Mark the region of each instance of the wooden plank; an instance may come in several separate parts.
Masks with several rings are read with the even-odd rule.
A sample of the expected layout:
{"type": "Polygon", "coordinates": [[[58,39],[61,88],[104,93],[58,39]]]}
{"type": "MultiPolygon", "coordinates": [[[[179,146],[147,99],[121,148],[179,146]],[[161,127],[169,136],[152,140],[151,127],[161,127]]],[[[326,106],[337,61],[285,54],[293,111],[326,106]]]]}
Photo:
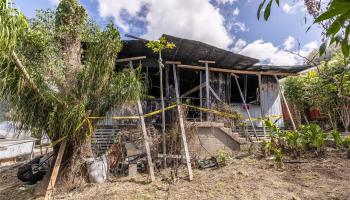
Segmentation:
{"type": "MultiPolygon", "coordinates": [[[[295,73],[286,73],[282,72],[266,71],[263,72],[259,71],[240,70],[236,70],[228,69],[217,67],[210,67],[208,71],[217,72],[240,74],[248,74],[257,75],[259,74],[264,75],[268,75],[272,76],[276,75],[283,76],[295,76],[299,74],[295,73]]],[[[177,65],[177,67],[187,69],[196,70],[200,70],[204,71],[206,70],[205,67],[192,65],[187,65],[179,64],[181,65],[177,65]]]]}
{"type": "Polygon", "coordinates": [[[60,145],[59,151],[55,161],[54,167],[51,174],[50,180],[49,180],[45,196],[45,200],[47,200],[51,199],[52,193],[52,192],[54,188],[59,171],[63,156],[64,152],[66,148],[67,143],[67,139],[64,139],[60,145]]]}
{"type": "Polygon", "coordinates": [[[165,64],[181,64],[181,62],[179,61],[165,61],[165,64]]]}
{"type": "MultiPolygon", "coordinates": [[[[203,96],[202,92],[202,88],[200,88],[199,96],[200,98],[200,107],[203,107],[203,102],[202,98],[203,96]]],[[[200,84],[201,86],[203,82],[202,79],[203,79],[202,76],[202,71],[200,71],[200,84]]],[[[200,121],[204,120],[203,119],[203,114],[201,109],[200,111],[200,121]]]]}
{"type": "Polygon", "coordinates": [[[185,97],[194,92],[198,90],[199,90],[205,86],[205,84],[203,83],[199,85],[198,85],[184,93],[179,97],[182,97],[180,98],[185,97]]]}
{"type": "Polygon", "coordinates": [[[189,180],[192,181],[193,179],[193,175],[192,170],[190,157],[188,147],[185,130],[183,115],[180,105],[180,101],[178,84],[176,72],[176,67],[174,63],[173,65],[173,72],[176,98],[177,102],[177,108],[179,115],[179,119],[181,134],[184,148],[186,160],[189,176],[189,180]]]}
{"type": "Polygon", "coordinates": [[[215,61],[203,60],[198,60],[199,63],[206,63],[215,64],[215,61]]]}
{"type": "MultiPolygon", "coordinates": [[[[261,117],[264,118],[265,116],[264,104],[262,96],[262,87],[261,74],[258,74],[258,78],[259,90],[260,106],[261,113],[261,117]]],[[[264,137],[266,137],[266,128],[264,122],[262,121],[263,130],[264,134],[264,137]]]]}
{"type": "MultiPolygon", "coordinates": [[[[235,76],[234,78],[240,94],[240,96],[244,105],[247,105],[245,100],[241,89],[238,81],[238,78],[235,76]]],[[[254,133],[254,137],[255,135],[256,139],[258,139],[257,136],[255,127],[253,121],[252,121],[250,113],[248,109],[245,109],[247,113],[249,120],[252,126],[254,133]]],[[[250,143],[252,140],[250,136],[249,134],[250,143]]]]}
{"type": "Polygon", "coordinates": [[[118,59],[116,61],[117,63],[124,62],[128,62],[136,60],[139,60],[146,59],[146,56],[141,56],[137,57],[132,57],[128,58],[118,59]]]}
{"type": "Polygon", "coordinates": [[[222,102],[222,100],[220,98],[215,92],[212,88],[213,87],[209,86],[211,92],[218,101],[222,102]]]}
{"type": "MultiPolygon", "coordinates": [[[[149,169],[149,174],[152,182],[155,181],[155,178],[153,164],[151,156],[150,146],[148,140],[149,142],[149,138],[147,132],[144,116],[142,107],[140,99],[137,100],[137,105],[140,119],[144,142],[145,148],[146,148],[147,158],[149,169]]],[[[129,61],[130,66],[133,71],[133,65],[132,61],[129,61]]]]}
{"type": "Polygon", "coordinates": [[[284,93],[279,83],[278,77],[276,75],[274,76],[277,82],[278,89],[282,98],[283,101],[286,107],[287,111],[292,123],[293,129],[295,131],[297,131],[294,119],[293,118],[288,104],[285,98],[284,93]]]}

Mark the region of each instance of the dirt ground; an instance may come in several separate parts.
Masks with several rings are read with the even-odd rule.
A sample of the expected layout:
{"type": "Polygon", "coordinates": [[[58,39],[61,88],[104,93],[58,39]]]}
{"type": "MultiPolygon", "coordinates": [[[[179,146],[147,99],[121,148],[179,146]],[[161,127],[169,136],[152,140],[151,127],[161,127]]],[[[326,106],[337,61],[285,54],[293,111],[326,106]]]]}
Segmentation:
{"type": "MultiPolygon", "coordinates": [[[[350,160],[346,158],[342,153],[336,152],[328,152],[324,158],[312,158],[312,156],[305,157],[301,159],[302,163],[285,163],[283,169],[277,169],[272,159],[258,159],[252,156],[239,159],[234,159],[226,166],[218,169],[194,170],[194,180],[191,182],[187,181],[186,168],[180,169],[180,177],[175,181],[171,179],[170,170],[164,170],[156,174],[157,180],[152,183],[147,183],[147,175],[140,175],[134,178],[126,177],[120,178],[112,177],[106,182],[102,184],[90,184],[65,194],[54,194],[55,199],[69,199],[73,200],[92,199],[96,200],[117,199],[270,199],[350,199],[350,160]]],[[[34,186],[27,186],[20,182],[16,177],[17,166],[12,166],[4,169],[0,169],[0,199],[32,199],[31,194],[34,186]]]]}

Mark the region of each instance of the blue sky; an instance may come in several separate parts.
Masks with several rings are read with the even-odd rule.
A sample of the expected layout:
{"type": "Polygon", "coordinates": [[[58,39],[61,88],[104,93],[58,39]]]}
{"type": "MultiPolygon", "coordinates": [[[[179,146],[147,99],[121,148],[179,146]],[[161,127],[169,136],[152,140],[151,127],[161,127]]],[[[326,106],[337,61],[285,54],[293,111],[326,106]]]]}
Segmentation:
{"type": "MultiPolygon", "coordinates": [[[[89,16],[95,20],[102,26],[111,20],[118,26],[123,36],[126,33],[148,39],[156,39],[163,33],[190,39],[198,40],[245,55],[260,59],[261,63],[279,65],[293,65],[300,64],[304,61],[299,57],[288,52],[292,51],[304,56],[320,45],[321,31],[317,26],[313,26],[306,34],[307,27],[312,23],[312,19],[307,15],[303,4],[303,0],[281,0],[281,7],[273,7],[270,19],[266,22],[262,20],[258,21],[256,17],[257,8],[261,0],[80,0],[89,13],[89,16]],[[307,21],[305,24],[305,17],[307,21]]],[[[55,8],[59,0],[14,0],[14,3],[29,17],[34,17],[36,9],[55,8]]]]}

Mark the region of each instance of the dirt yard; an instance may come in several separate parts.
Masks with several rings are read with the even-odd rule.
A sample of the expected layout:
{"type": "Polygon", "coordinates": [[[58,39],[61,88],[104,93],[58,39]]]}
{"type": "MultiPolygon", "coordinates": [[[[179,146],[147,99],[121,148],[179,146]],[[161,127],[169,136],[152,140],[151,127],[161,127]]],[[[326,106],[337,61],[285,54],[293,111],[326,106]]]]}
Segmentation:
{"type": "MultiPolygon", "coordinates": [[[[343,154],[336,152],[330,152],[323,158],[302,158],[300,163],[285,163],[282,171],[276,168],[273,160],[269,159],[256,159],[251,156],[240,159],[234,159],[226,166],[218,169],[194,170],[194,179],[191,183],[186,180],[186,172],[185,168],[180,170],[180,178],[174,181],[170,177],[170,170],[157,173],[157,180],[153,183],[147,183],[147,176],[140,175],[133,178],[126,177],[120,178],[112,177],[105,183],[97,185],[90,184],[66,194],[55,194],[55,199],[70,199],[74,200],[87,199],[101,200],[110,199],[280,199],[350,199],[350,160],[345,158],[343,154]]],[[[0,176],[0,199],[31,199],[31,192],[34,186],[27,186],[17,180],[16,175],[17,167],[12,166],[5,169],[1,169],[0,176]]]]}

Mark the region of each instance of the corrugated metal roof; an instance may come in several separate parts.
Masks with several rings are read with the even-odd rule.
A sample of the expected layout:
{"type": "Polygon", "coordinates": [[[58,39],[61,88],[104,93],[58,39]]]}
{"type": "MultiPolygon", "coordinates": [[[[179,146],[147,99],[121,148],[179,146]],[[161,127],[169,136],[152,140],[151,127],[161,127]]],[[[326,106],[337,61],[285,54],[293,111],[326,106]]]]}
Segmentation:
{"type": "MultiPolygon", "coordinates": [[[[214,67],[230,69],[258,71],[270,71],[294,73],[302,71],[311,67],[310,65],[290,66],[282,66],[260,65],[255,65],[260,61],[257,59],[238,54],[198,41],[180,38],[174,36],[162,34],[162,37],[166,37],[168,41],[174,43],[176,47],[170,50],[165,50],[162,54],[163,60],[168,61],[179,61],[183,64],[190,65],[198,65],[198,60],[206,60],[215,61],[215,63],[210,66],[214,67]]],[[[147,40],[140,39],[138,40],[127,40],[123,41],[123,48],[117,58],[124,58],[142,56],[146,56],[148,59],[148,63],[157,63],[149,61],[149,58],[157,60],[158,56],[146,47],[147,40]]]]}

